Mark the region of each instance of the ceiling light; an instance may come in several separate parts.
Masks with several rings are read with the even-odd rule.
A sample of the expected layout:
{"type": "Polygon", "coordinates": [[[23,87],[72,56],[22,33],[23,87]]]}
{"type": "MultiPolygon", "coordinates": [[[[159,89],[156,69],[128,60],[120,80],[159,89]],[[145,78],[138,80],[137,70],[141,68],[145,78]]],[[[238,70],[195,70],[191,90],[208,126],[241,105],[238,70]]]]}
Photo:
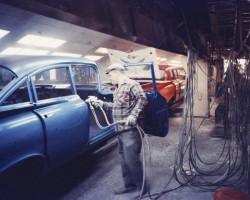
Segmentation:
{"type": "Polygon", "coordinates": [[[56,48],[60,46],[66,42],[65,40],[56,39],[47,37],[43,37],[34,35],[27,35],[17,42],[17,43],[22,44],[35,46],[44,47],[52,48],[56,48]]]}
{"type": "Polygon", "coordinates": [[[161,57],[160,62],[164,62],[168,59],[166,58],[162,58],[161,57]]]}
{"type": "Polygon", "coordinates": [[[171,59],[170,64],[181,64],[181,62],[177,60],[172,60],[171,59]]]}
{"type": "Polygon", "coordinates": [[[167,59],[168,58],[158,57],[157,56],[157,61],[161,62],[165,62],[167,59]]]}
{"type": "Polygon", "coordinates": [[[175,66],[182,66],[181,62],[178,60],[171,60],[170,63],[170,65],[175,66]]]}
{"type": "Polygon", "coordinates": [[[102,56],[91,55],[88,55],[84,56],[84,58],[92,61],[97,61],[101,59],[102,58],[104,57],[102,56]]]}
{"type": "Polygon", "coordinates": [[[101,47],[99,48],[94,52],[97,53],[104,54],[108,54],[108,49],[106,48],[101,47]]]}
{"type": "Polygon", "coordinates": [[[45,50],[38,50],[32,49],[20,48],[10,47],[6,49],[1,52],[0,53],[0,54],[5,55],[44,55],[48,54],[49,51],[45,50]]]}
{"type": "Polygon", "coordinates": [[[80,57],[83,55],[70,53],[62,52],[55,52],[50,55],[60,56],[64,56],[75,57],[80,57]]]}
{"type": "Polygon", "coordinates": [[[5,30],[1,29],[0,30],[0,38],[1,38],[8,34],[10,31],[5,30]]]}

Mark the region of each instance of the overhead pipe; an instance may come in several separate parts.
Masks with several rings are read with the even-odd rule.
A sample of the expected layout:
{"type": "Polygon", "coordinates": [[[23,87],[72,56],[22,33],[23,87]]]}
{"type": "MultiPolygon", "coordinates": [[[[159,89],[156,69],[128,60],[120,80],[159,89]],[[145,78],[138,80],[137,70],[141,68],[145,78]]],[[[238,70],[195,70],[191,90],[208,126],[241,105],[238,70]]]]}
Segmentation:
{"type": "Polygon", "coordinates": [[[236,8],[235,19],[234,32],[234,36],[233,43],[237,51],[241,51],[240,50],[242,47],[242,15],[240,5],[240,1],[238,0],[236,0],[236,8]]]}

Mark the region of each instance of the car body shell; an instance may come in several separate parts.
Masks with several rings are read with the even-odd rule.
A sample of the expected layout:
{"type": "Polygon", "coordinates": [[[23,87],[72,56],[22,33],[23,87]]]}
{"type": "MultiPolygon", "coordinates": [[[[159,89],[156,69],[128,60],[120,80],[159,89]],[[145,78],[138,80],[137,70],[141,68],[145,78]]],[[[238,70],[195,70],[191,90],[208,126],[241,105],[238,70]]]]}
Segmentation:
{"type": "MultiPolygon", "coordinates": [[[[90,96],[94,96],[105,101],[111,102],[113,99],[113,92],[111,87],[103,86],[100,77],[97,65],[93,62],[78,58],[47,56],[0,56],[0,167],[0,174],[22,164],[32,164],[32,167],[39,165],[39,173],[45,173],[59,166],[78,155],[102,143],[115,136],[114,127],[110,126],[102,129],[98,127],[88,104],[85,100],[90,96]]],[[[142,125],[145,131],[162,137],[167,135],[168,129],[168,122],[167,105],[164,99],[157,91],[154,86],[153,92],[145,92],[150,102],[146,107],[142,125]]],[[[105,126],[105,119],[100,109],[96,109],[96,113],[99,119],[99,123],[105,126]]],[[[107,112],[108,121],[112,122],[112,112],[107,112]]],[[[152,82],[155,83],[154,77],[152,82]]]]}
{"type": "Polygon", "coordinates": [[[159,65],[161,71],[162,69],[165,73],[164,79],[165,83],[166,81],[165,86],[166,89],[162,89],[160,92],[166,99],[169,103],[171,101],[172,104],[180,100],[184,97],[185,83],[186,73],[183,67],[176,66],[170,67],[172,66],[163,65],[159,65]]]}
{"type": "MultiPolygon", "coordinates": [[[[19,163],[32,159],[44,163],[43,170],[47,171],[58,166],[89,148],[98,144],[114,135],[114,129],[111,127],[100,131],[93,122],[92,115],[85,100],[89,94],[98,96],[100,87],[100,80],[98,69],[95,63],[80,59],[61,57],[48,57],[38,56],[32,57],[13,56],[9,57],[0,57],[1,66],[13,72],[15,78],[0,91],[0,161],[0,173],[19,163]],[[64,88],[56,88],[56,83],[52,87],[44,85],[51,94],[61,93],[54,97],[50,97],[39,99],[38,90],[40,86],[34,84],[32,78],[46,70],[55,70],[64,68],[68,73],[69,87],[68,94],[62,95],[64,88]],[[86,91],[77,89],[72,74],[72,65],[91,68],[96,74],[96,85],[84,85],[86,91]],[[29,100],[23,101],[24,91],[16,92],[21,89],[20,85],[26,85],[29,100]],[[81,97],[80,93],[84,93],[84,97],[81,97]],[[13,99],[19,99],[14,101],[13,99]]],[[[106,97],[112,97],[110,92],[106,97]]],[[[47,93],[45,90],[40,93],[47,93]]]]}
{"type": "MultiPolygon", "coordinates": [[[[183,67],[173,67],[165,65],[160,65],[159,68],[161,71],[163,75],[161,79],[157,80],[156,79],[156,84],[157,90],[166,100],[169,104],[169,106],[170,106],[184,98],[185,80],[185,71],[183,67]]],[[[144,81],[140,80],[142,87],[145,91],[149,91],[153,90],[153,85],[151,81],[144,81]]]]}

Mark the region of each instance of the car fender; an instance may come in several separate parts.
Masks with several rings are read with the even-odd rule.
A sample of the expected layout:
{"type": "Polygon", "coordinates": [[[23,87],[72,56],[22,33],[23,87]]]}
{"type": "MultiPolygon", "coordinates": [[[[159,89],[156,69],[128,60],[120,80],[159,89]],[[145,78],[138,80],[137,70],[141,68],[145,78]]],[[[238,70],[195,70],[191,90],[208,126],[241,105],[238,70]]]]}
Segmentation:
{"type": "Polygon", "coordinates": [[[165,98],[168,103],[171,101],[169,100],[175,99],[176,91],[176,86],[172,83],[169,84],[160,90],[159,91],[160,94],[165,98]]]}
{"type": "Polygon", "coordinates": [[[41,154],[37,152],[33,152],[33,153],[25,155],[23,155],[16,160],[7,164],[5,167],[1,169],[0,173],[7,173],[10,171],[14,171],[18,169],[25,169],[25,171],[39,175],[44,173],[47,172],[48,168],[47,159],[44,154],[41,154]]]}
{"type": "Polygon", "coordinates": [[[23,109],[25,110],[20,109],[11,110],[3,113],[5,117],[1,117],[0,122],[1,125],[0,130],[0,156],[1,160],[0,165],[0,172],[3,171],[14,164],[28,157],[35,155],[42,155],[42,157],[46,157],[45,142],[44,133],[44,129],[39,118],[31,110],[23,109]]]}

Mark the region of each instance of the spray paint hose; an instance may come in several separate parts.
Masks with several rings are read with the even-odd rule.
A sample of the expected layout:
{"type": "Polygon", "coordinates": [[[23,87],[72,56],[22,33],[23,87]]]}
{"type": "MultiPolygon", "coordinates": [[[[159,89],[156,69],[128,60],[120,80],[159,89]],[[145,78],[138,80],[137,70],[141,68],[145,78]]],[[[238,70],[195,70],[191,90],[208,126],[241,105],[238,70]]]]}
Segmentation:
{"type": "MultiPolygon", "coordinates": [[[[113,123],[111,124],[107,118],[107,116],[105,112],[100,104],[101,103],[94,102],[93,98],[92,100],[93,96],[90,96],[89,99],[86,100],[87,104],[88,103],[94,117],[97,124],[100,129],[105,129],[111,126],[113,126],[119,123],[124,123],[127,121],[122,121],[113,123]],[[99,107],[100,108],[102,112],[106,122],[109,125],[105,126],[102,126],[99,121],[95,111],[95,108],[96,107],[99,107]],[[96,106],[94,108],[93,104],[94,105],[96,106]]],[[[97,99],[96,96],[95,99],[97,99]]]]}
{"type": "MultiPolygon", "coordinates": [[[[93,96],[90,96],[86,101],[89,105],[92,113],[99,128],[101,129],[105,129],[109,127],[113,126],[117,124],[121,124],[126,123],[126,120],[118,121],[119,122],[110,123],[105,112],[100,103],[96,102],[97,98],[93,96]],[[107,124],[107,126],[102,126],[99,121],[99,120],[95,111],[95,107],[99,107],[102,112],[103,115],[107,124]]],[[[149,143],[147,137],[143,137],[145,136],[145,134],[142,128],[137,124],[136,127],[140,135],[140,136],[142,143],[142,151],[143,169],[143,179],[142,186],[139,198],[140,199],[142,198],[143,192],[145,186],[146,178],[146,165],[145,146],[144,139],[145,139],[148,149],[149,158],[149,162],[151,162],[151,157],[149,143]]],[[[149,191],[149,188],[148,189],[149,191]]]]}

